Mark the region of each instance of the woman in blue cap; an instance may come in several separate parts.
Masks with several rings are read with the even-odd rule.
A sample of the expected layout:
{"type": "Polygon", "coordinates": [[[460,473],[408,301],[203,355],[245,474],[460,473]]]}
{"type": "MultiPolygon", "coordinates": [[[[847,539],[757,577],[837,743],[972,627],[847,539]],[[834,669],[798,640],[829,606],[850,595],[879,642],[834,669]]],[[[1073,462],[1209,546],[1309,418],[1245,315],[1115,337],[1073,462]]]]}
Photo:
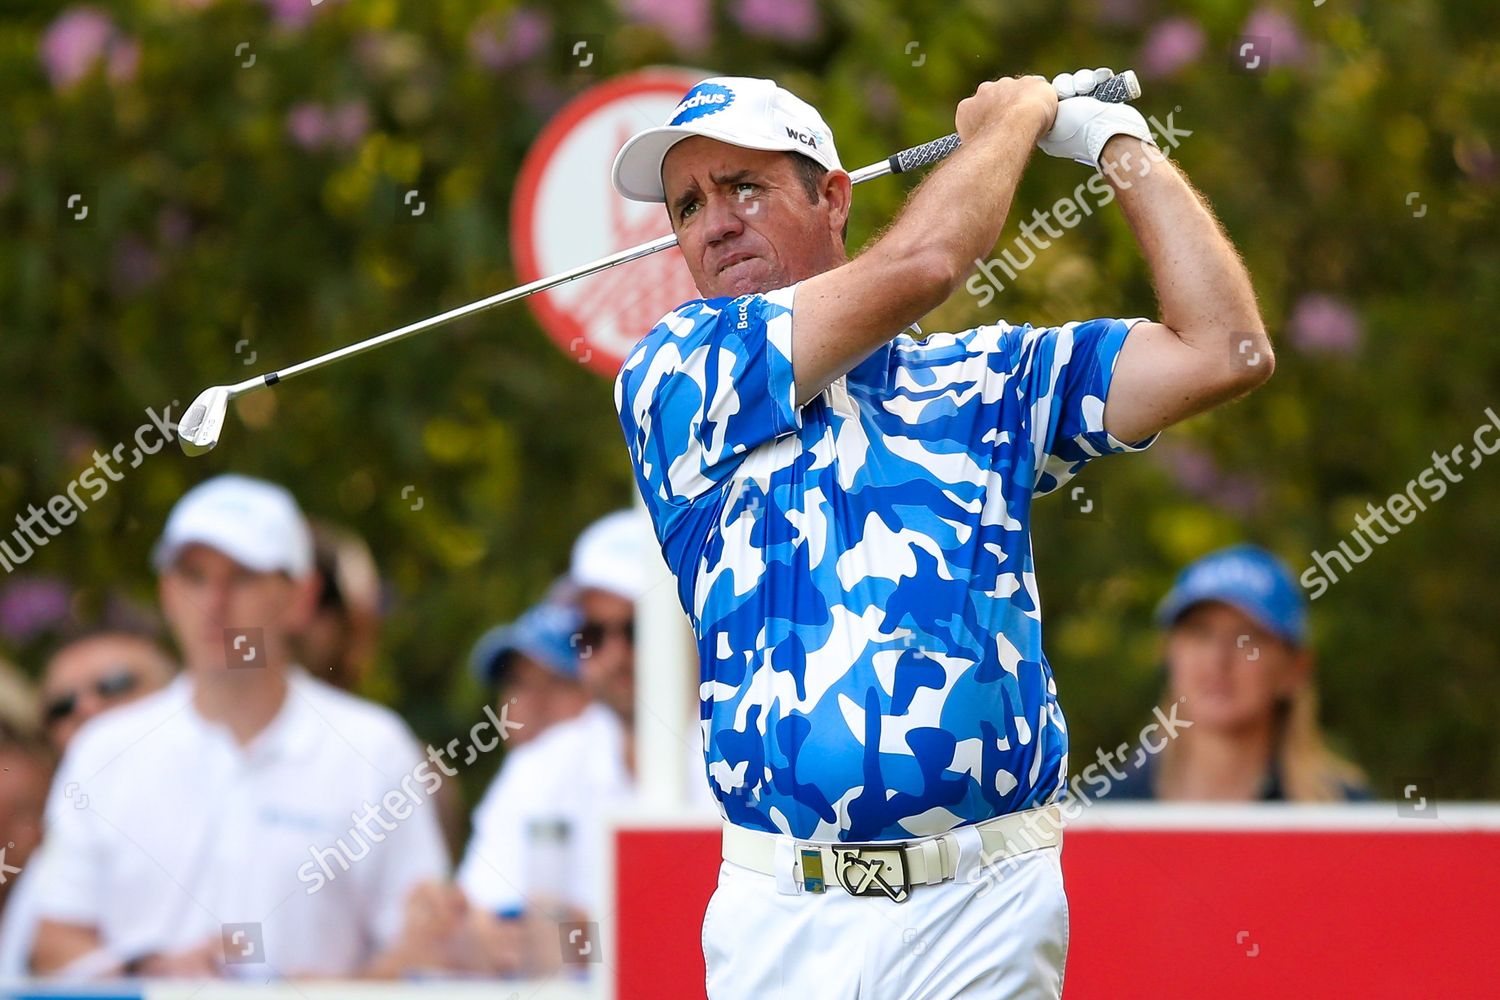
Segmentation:
{"type": "Polygon", "coordinates": [[[1296,582],[1284,565],[1267,551],[1251,544],[1216,551],[1185,568],[1157,609],[1157,622],[1165,628],[1166,706],[1187,722],[1153,754],[1146,754],[1108,794],[1109,799],[1330,802],[1369,799],[1363,772],[1325,746],[1318,720],[1312,654],[1306,643],[1306,606],[1296,582]]]}

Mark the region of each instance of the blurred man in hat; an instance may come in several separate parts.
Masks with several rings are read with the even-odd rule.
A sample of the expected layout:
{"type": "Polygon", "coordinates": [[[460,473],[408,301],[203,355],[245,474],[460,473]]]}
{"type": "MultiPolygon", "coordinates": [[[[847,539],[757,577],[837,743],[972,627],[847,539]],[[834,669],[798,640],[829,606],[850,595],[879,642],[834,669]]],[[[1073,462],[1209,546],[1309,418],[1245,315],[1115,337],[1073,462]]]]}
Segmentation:
{"type": "Polygon", "coordinates": [[[409,730],[394,713],[312,679],[289,658],[290,639],[306,624],[315,603],[312,545],[306,523],[293,497],[279,485],[227,474],[192,488],[173,508],[154,553],[162,607],[184,659],[184,673],[162,691],[94,719],[78,731],[54,783],[47,810],[47,844],[38,895],[42,917],[31,959],[35,971],[75,977],[124,973],[155,977],[350,975],[382,971],[383,951],[399,933],[402,899],[418,881],[442,876],[448,866],[429,796],[432,776],[409,730]]]}
{"type": "Polygon", "coordinates": [[[576,646],[582,622],[579,612],[571,602],[571,588],[561,579],[549,592],[548,596],[513,622],[495,626],[480,637],[470,656],[470,670],[495,696],[496,709],[506,708],[509,720],[519,725],[507,739],[511,751],[530,742],[555,724],[576,717],[588,703],[589,696],[579,678],[579,658],[576,646]]]}
{"type": "MultiPolygon", "coordinates": [[[[574,545],[566,587],[566,610],[545,602],[480,642],[475,658],[475,669],[489,670],[496,654],[546,659],[559,657],[567,647],[589,702],[575,717],[557,723],[510,755],[476,811],[473,835],[453,886],[428,885],[414,893],[408,908],[407,950],[428,952],[432,967],[495,974],[543,975],[559,962],[558,922],[583,919],[598,910],[597,890],[605,815],[631,802],[634,795],[635,604],[647,590],[652,541],[649,523],[642,511],[628,510],[609,514],[585,530],[574,545]]],[[[696,758],[701,747],[688,747],[696,758]]]]}

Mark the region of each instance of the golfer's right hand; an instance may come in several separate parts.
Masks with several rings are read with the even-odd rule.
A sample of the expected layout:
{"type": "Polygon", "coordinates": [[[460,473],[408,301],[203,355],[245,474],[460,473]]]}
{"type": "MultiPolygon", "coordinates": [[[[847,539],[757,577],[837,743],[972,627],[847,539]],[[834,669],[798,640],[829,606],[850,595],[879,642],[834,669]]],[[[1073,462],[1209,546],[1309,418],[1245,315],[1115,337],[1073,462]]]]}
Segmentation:
{"type": "Polygon", "coordinates": [[[1058,109],[1058,96],[1051,83],[1041,76],[1003,78],[982,83],[973,95],[958,104],[955,119],[956,129],[963,143],[969,144],[993,132],[1003,132],[1012,140],[1017,129],[1028,130],[1022,138],[1031,143],[1051,130],[1058,109]]]}

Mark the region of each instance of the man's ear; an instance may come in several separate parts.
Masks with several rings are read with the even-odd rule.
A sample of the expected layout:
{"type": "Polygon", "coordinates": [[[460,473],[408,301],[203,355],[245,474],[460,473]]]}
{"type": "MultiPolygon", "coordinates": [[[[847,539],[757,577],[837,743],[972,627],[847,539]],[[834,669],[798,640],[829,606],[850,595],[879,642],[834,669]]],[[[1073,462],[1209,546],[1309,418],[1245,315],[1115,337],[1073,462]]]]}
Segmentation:
{"type": "Polygon", "coordinates": [[[282,622],[289,632],[299,633],[307,628],[313,619],[321,592],[323,583],[318,573],[314,571],[301,578],[289,578],[291,588],[282,622]]]}
{"type": "Polygon", "coordinates": [[[829,202],[830,209],[830,232],[842,247],[844,239],[843,235],[849,216],[852,204],[852,183],[848,174],[841,170],[827,172],[820,181],[820,196],[829,202]]]}

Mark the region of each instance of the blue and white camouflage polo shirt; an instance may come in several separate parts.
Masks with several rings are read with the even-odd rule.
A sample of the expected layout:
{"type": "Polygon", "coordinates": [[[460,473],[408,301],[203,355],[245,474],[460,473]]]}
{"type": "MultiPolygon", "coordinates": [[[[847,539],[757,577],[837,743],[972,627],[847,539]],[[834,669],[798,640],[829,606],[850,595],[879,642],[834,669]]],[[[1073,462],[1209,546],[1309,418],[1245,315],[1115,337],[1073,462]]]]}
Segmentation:
{"type": "Polygon", "coordinates": [[[904,332],[799,409],[795,405],[791,352],[795,285],[767,293],[689,302],[663,318],[631,352],[615,381],[615,400],[641,492],[696,635],[700,660],[700,703],[708,776],[729,822],[819,841],[869,841],[932,835],[1053,800],[1066,783],[1067,732],[1041,641],[1041,621],[1029,533],[1031,499],[1058,488],[1094,456],[1148,447],[1121,443],[1103,429],[1103,413],[1115,360],[1135,320],[1100,319],[1047,329],[998,324],[916,340],[904,332]]]}

